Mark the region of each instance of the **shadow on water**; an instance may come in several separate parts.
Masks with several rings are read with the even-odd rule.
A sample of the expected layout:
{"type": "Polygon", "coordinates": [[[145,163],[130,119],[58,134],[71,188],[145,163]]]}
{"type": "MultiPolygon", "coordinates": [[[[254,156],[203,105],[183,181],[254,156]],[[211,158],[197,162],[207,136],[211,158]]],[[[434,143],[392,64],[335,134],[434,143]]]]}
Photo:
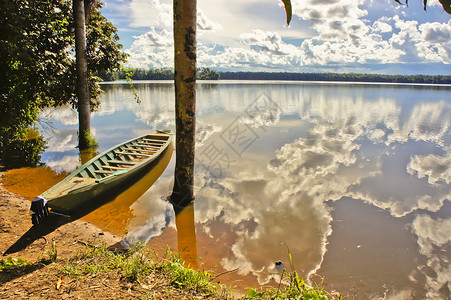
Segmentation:
{"type": "Polygon", "coordinates": [[[52,213],[38,225],[34,225],[12,245],[7,249],[3,255],[11,254],[20,251],[24,249],[38,239],[47,235],[63,225],[74,221],[83,218],[97,226],[114,221],[118,217],[114,212],[129,209],[129,206],[148,190],[161,175],[166,168],[172,156],[173,147],[169,146],[158,158],[138,174],[126,182],[114,191],[99,197],[93,198],[90,205],[82,207],[78,210],[73,212],[70,217],[53,214],[52,213]]]}

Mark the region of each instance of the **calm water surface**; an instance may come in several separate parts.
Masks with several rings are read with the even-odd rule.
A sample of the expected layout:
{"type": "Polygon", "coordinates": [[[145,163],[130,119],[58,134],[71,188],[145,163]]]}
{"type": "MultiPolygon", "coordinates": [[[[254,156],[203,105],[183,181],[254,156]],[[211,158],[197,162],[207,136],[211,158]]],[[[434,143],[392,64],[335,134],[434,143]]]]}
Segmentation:
{"type": "MultiPolygon", "coordinates": [[[[171,192],[174,158],[153,186],[147,183],[110,203],[111,208],[89,215],[87,219],[108,231],[125,236],[125,242],[144,241],[156,248],[164,249],[168,243],[173,249],[183,250],[184,258],[194,267],[204,265],[205,269],[213,268],[218,272],[233,271],[218,277],[219,281],[234,285],[241,291],[250,286],[274,284],[280,280],[275,262],[279,260],[289,269],[288,250],[298,273],[314,282],[323,282],[324,288],[338,290],[346,297],[358,299],[375,299],[382,297],[397,299],[449,299],[451,287],[451,130],[451,87],[334,83],[202,82],[198,84],[197,114],[198,118],[195,189],[197,197],[194,205],[175,218],[172,208],[163,198],[171,192]]],[[[135,84],[142,103],[137,104],[127,86],[120,84],[107,84],[100,109],[92,118],[92,126],[101,151],[121,142],[156,129],[174,129],[174,88],[169,82],[135,84]]],[[[72,171],[80,164],[77,149],[77,115],[67,108],[46,111],[43,116],[52,126],[43,126],[50,145],[42,159],[53,171],[72,171]]]]}

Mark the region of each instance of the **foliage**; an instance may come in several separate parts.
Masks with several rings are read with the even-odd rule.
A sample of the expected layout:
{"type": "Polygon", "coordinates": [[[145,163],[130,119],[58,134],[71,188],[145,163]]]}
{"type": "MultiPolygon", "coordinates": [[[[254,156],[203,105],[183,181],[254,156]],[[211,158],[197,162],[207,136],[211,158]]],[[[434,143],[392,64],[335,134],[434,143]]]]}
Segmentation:
{"type": "Polygon", "coordinates": [[[84,138],[87,142],[87,148],[90,148],[95,149],[99,146],[98,142],[94,139],[88,130],[87,130],[83,132],[84,138]]]}
{"type": "MultiPolygon", "coordinates": [[[[276,72],[225,72],[217,71],[207,68],[200,68],[197,73],[198,79],[215,80],[219,79],[226,80],[276,80],[299,81],[334,81],[357,82],[374,82],[397,83],[411,83],[434,84],[451,84],[451,76],[445,75],[437,75],[433,76],[425,75],[393,75],[371,74],[343,73],[298,73],[276,72]]],[[[113,73],[102,73],[101,78],[106,81],[123,79],[127,76],[134,80],[169,80],[173,79],[173,69],[129,69],[113,73]]]]}
{"type": "Polygon", "coordinates": [[[141,104],[141,100],[138,95],[136,89],[133,84],[133,81],[132,77],[134,74],[134,70],[132,69],[122,69],[122,70],[125,74],[127,83],[128,83],[130,90],[131,90],[136,102],[139,104],[141,104]]]}
{"type": "Polygon", "coordinates": [[[220,77],[220,73],[212,69],[203,67],[203,68],[198,69],[197,74],[197,79],[202,80],[218,80],[220,77]]]}
{"type": "Polygon", "coordinates": [[[64,85],[58,80],[60,76],[68,71],[69,58],[65,50],[70,44],[70,34],[68,30],[68,20],[63,16],[69,13],[68,7],[58,0],[40,1],[16,0],[0,1],[0,83],[0,110],[2,114],[0,121],[0,152],[4,151],[5,147],[10,140],[20,138],[24,130],[36,120],[40,108],[50,103],[52,99],[58,97],[64,85]]]}
{"type": "MultiPolygon", "coordinates": [[[[36,122],[40,109],[47,106],[55,106],[69,103],[74,107],[78,106],[75,95],[75,81],[74,38],[73,21],[70,0],[0,0],[0,83],[0,110],[2,114],[0,121],[0,157],[6,146],[11,140],[20,139],[25,129],[36,122]]],[[[101,91],[99,84],[100,78],[94,75],[107,71],[116,71],[127,56],[121,52],[122,47],[118,42],[117,29],[100,14],[99,9],[103,5],[99,3],[91,16],[87,25],[88,61],[90,72],[90,91],[93,107],[97,104],[101,91]]]]}
{"type": "MultiPolygon", "coordinates": [[[[174,80],[174,71],[172,68],[146,69],[140,68],[138,69],[123,69],[117,72],[104,72],[99,75],[100,78],[105,81],[126,80],[130,83],[129,80],[174,80]]],[[[220,79],[220,72],[212,69],[203,67],[197,69],[197,80],[216,80],[220,79]]]]}
{"type": "MultiPolygon", "coordinates": [[[[122,63],[126,61],[127,55],[121,51],[123,47],[119,42],[119,37],[116,29],[113,24],[106,19],[100,12],[103,4],[99,1],[90,16],[86,28],[88,69],[90,73],[89,76],[89,88],[91,105],[91,109],[94,110],[99,106],[99,99],[102,91],[98,83],[103,80],[97,74],[116,71],[120,69],[122,63]]],[[[74,39],[74,30],[73,32],[74,22],[71,7],[71,1],[67,0],[58,0],[65,3],[70,8],[67,17],[71,34],[70,39],[71,44],[65,53],[70,57],[68,70],[62,77],[64,89],[59,91],[63,97],[55,97],[52,104],[56,106],[60,105],[71,104],[73,108],[77,108],[76,87],[76,76],[74,39]]]]}
{"type": "Polygon", "coordinates": [[[94,74],[109,71],[116,71],[120,69],[122,63],[126,61],[127,56],[128,55],[122,52],[122,46],[119,42],[119,37],[117,33],[117,28],[100,13],[100,8],[104,5],[99,1],[96,8],[90,16],[87,26],[87,46],[88,68],[90,71],[90,88],[91,100],[94,104],[98,104],[98,100],[102,92],[98,83],[102,79],[94,74]]]}

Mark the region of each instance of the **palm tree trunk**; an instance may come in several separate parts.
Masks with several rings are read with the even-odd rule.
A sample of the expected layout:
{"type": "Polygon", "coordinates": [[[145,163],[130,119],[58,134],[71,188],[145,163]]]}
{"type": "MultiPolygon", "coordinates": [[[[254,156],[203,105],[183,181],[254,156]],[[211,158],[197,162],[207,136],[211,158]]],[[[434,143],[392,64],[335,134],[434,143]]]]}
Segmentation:
{"type": "Polygon", "coordinates": [[[176,149],[176,161],[173,192],[170,198],[173,203],[180,206],[185,206],[191,202],[194,198],[193,188],[194,180],[195,134],[196,71],[196,28],[197,0],[174,0],[173,4],[174,20],[174,41],[175,87],[176,149]]]}
{"type": "Polygon", "coordinates": [[[76,60],[77,82],[76,90],[78,101],[79,127],[79,147],[81,150],[89,148],[91,139],[90,136],[90,98],[89,89],[87,56],[86,43],[85,13],[84,0],[73,0],[73,9],[75,28],[75,40],[76,60]]]}

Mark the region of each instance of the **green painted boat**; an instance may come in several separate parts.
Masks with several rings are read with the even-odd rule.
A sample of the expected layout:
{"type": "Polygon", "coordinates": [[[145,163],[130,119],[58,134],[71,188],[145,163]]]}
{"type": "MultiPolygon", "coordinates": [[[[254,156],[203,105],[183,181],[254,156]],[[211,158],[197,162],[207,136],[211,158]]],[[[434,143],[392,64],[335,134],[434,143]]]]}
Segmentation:
{"type": "Polygon", "coordinates": [[[74,210],[78,210],[91,200],[103,194],[116,189],[139,173],[154,161],[166,150],[173,149],[173,135],[165,132],[157,132],[133,139],[113,147],[103,152],[87,162],[60,182],[43,193],[33,200],[31,209],[34,213],[38,223],[44,216],[48,214],[47,207],[53,212],[66,215],[70,215],[74,210]]]}

